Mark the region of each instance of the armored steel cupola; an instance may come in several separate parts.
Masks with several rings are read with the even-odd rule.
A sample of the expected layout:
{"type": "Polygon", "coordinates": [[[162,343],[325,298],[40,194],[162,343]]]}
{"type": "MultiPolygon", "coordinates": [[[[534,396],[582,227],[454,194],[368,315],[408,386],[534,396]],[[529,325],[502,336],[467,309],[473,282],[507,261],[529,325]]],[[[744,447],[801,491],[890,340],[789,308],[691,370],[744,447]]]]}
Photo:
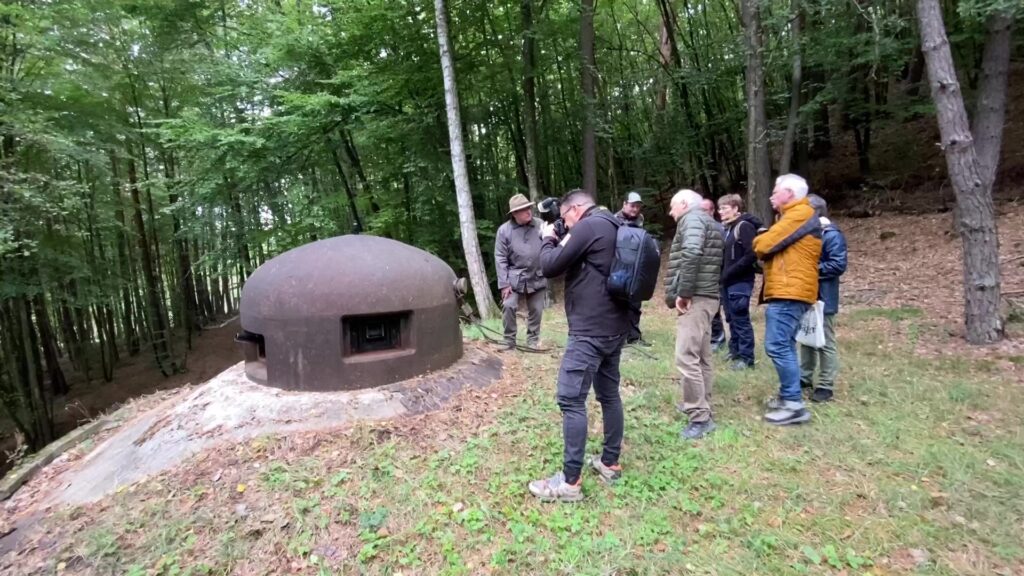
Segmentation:
{"type": "Polygon", "coordinates": [[[247,376],[255,382],[289,390],[324,391],[360,389],[393,383],[452,365],[463,353],[453,270],[440,259],[420,249],[390,239],[361,235],[348,235],[314,242],[285,252],[261,265],[244,284],[240,305],[240,319],[243,332],[237,337],[245,353],[247,376]]]}

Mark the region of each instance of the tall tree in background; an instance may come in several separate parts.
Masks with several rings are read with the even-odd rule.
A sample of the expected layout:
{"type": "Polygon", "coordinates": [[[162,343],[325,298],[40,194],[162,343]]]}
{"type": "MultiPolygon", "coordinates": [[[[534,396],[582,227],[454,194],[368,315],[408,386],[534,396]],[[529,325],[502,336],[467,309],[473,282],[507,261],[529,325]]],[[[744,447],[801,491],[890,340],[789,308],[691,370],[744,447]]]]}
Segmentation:
{"type": "Polygon", "coordinates": [[[740,0],[741,17],[744,34],[745,60],[745,91],[747,106],[746,136],[747,140],[747,203],[752,213],[766,222],[772,221],[772,210],[769,198],[772,190],[765,89],[763,47],[763,33],[760,14],[760,0],[740,0]]]}
{"type": "Polygon", "coordinates": [[[1000,274],[998,232],[992,190],[1001,142],[1002,122],[1005,111],[1007,75],[1012,17],[998,13],[988,19],[989,37],[984,53],[983,70],[986,76],[979,93],[979,111],[973,133],[969,123],[938,0],[917,0],[917,10],[922,48],[926,64],[948,171],[957,200],[959,229],[963,244],[964,286],[966,335],[968,342],[975,344],[993,343],[1003,338],[1003,324],[999,313],[1000,297],[1000,274]]]}
{"type": "Polygon", "coordinates": [[[800,0],[792,0],[791,7],[790,34],[792,46],[792,72],[790,88],[790,105],[785,134],[783,138],[779,168],[779,173],[784,174],[790,172],[796,137],[798,130],[801,101],[802,67],[801,43],[800,34],[802,26],[802,17],[800,5],[800,0]]]}
{"type": "MultiPolygon", "coordinates": [[[[522,82],[522,87],[524,99],[523,112],[524,118],[523,122],[527,164],[526,169],[530,199],[535,202],[539,201],[542,194],[539,174],[538,155],[539,149],[537,124],[536,67],[536,31],[534,25],[534,11],[533,0],[521,0],[521,18],[523,30],[522,35],[522,63],[523,67],[522,82]]],[[[542,12],[546,0],[542,0],[541,7],[542,12]]]]}
{"type": "Polygon", "coordinates": [[[462,134],[459,99],[448,29],[447,12],[444,0],[434,0],[438,43],[443,77],[453,175],[456,191],[463,247],[478,310],[481,318],[488,319],[492,317],[495,305],[490,289],[479,243],[462,134]]]}
{"type": "Polygon", "coordinates": [[[580,9],[580,29],[579,42],[581,57],[581,81],[584,109],[582,148],[582,187],[597,199],[596,100],[596,88],[597,78],[595,54],[594,7],[594,0],[581,0],[580,9]]]}

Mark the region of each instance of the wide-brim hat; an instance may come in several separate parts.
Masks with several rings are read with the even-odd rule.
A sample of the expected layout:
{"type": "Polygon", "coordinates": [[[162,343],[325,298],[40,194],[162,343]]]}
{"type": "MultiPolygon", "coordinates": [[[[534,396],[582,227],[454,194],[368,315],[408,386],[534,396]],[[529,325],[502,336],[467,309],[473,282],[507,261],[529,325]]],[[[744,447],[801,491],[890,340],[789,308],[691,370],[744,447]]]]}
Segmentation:
{"type": "Polygon", "coordinates": [[[509,201],[509,214],[534,206],[535,203],[531,201],[523,194],[515,194],[509,201]]]}

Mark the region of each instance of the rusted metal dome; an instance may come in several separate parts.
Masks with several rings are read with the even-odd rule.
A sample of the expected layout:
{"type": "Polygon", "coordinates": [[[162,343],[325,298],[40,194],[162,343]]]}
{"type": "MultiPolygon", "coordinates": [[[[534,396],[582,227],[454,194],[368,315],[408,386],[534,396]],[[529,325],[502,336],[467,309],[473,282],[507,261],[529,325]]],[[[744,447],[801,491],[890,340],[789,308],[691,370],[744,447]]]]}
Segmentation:
{"type": "Polygon", "coordinates": [[[246,375],[255,382],[289,390],[327,391],[360,389],[392,383],[449,366],[462,357],[462,342],[459,324],[454,271],[440,259],[420,249],[390,239],[361,235],[348,235],[318,241],[290,250],[261,265],[249,278],[243,287],[240,305],[241,334],[237,337],[246,355],[246,375]]]}

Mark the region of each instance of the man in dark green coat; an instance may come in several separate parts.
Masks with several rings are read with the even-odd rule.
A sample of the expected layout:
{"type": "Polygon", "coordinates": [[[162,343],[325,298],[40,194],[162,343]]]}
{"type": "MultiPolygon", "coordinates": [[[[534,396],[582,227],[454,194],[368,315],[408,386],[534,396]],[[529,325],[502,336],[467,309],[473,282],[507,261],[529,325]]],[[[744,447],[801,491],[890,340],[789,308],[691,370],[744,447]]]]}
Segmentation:
{"type": "Polygon", "coordinates": [[[675,365],[680,374],[683,399],[681,408],[690,421],[681,434],[684,439],[695,440],[703,437],[715,429],[711,404],[713,382],[710,330],[712,319],[719,308],[720,280],[724,241],[717,222],[701,209],[702,196],[692,190],[685,189],[679,191],[671,201],[670,214],[677,222],[676,233],[671,247],[669,264],[665,281],[667,306],[678,311],[675,365]]]}

